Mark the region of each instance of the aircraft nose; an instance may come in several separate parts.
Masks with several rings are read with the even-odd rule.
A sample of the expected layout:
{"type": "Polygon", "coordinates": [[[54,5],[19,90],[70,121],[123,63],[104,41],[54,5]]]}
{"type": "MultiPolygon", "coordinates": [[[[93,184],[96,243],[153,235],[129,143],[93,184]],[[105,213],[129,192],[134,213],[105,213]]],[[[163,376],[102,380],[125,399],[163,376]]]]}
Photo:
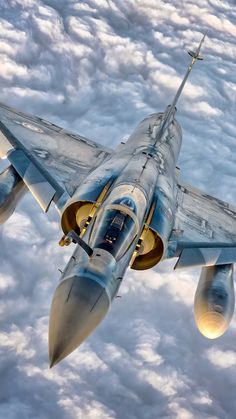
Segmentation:
{"type": "Polygon", "coordinates": [[[97,326],[105,316],[109,308],[110,302],[107,294],[104,288],[97,282],[91,278],[75,276],[66,279],[59,284],[55,291],[51,306],[49,325],[49,350],[50,368],[59,362],[77,348],[97,326]]]}

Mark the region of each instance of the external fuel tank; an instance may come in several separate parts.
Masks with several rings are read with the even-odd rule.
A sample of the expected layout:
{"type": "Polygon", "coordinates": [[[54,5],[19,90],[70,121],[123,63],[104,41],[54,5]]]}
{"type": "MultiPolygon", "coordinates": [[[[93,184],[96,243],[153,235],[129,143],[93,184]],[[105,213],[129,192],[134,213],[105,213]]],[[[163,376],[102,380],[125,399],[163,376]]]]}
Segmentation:
{"type": "Polygon", "coordinates": [[[12,215],[17,205],[27,190],[27,188],[21,178],[17,173],[13,167],[14,166],[8,166],[0,175],[0,225],[6,222],[8,218],[12,215]]]}
{"type": "Polygon", "coordinates": [[[227,329],[233,315],[235,302],[233,278],[233,264],[229,264],[227,265],[223,265],[204,267],[202,270],[195,296],[194,307],[195,321],[200,332],[206,337],[210,339],[214,339],[220,337],[227,329]]]}

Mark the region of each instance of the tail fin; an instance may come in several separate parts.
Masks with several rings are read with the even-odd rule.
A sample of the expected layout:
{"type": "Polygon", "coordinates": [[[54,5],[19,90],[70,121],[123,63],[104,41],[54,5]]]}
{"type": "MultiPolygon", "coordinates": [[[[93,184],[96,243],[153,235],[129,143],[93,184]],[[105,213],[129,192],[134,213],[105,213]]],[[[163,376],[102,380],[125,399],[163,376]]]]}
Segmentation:
{"type": "Polygon", "coordinates": [[[196,59],[198,60],[202,60],[205,58],[199,54],[200,52],[201,47],[205,39],[205,35],[204,35],[196,51],[190,50],[188,52],[189,55],[196,60],[196,59]]]}
{"type": "Polygon", "coordinates": [[[203,60],[204,58],[204,57],[198,54],[198,55],[195,54],[197,53],[191,50],[189,50],[188,53],[191,57],[199,60],[203,60]]]}

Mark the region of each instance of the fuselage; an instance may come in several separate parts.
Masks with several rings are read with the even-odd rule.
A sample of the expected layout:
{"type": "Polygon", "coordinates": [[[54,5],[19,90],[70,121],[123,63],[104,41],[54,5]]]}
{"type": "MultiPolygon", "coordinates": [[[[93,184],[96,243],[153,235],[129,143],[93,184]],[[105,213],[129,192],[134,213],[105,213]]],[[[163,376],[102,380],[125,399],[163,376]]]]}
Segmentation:
{"type": "Polygon", "coordinates": [[[72,204],[78,200],[85,192],[94,190],[94,185],[98,186],[102,179],[110,182],[109,188],[101,204],[83,234],[83,240],[94,250],[91,257],[78,245],[75,250],[61,277],[61,282],[56,291],[52,303],[49,332],[49,348],[51,363],[55,364],[71,352],[89,335],[105,316],[119,288],[125,273],[135,254],[141,236],[154,203],[159,210],[157,221],[156,233],[161,244],[160,260],[164,259],[169,237],[173,226],[175,204],[176,182],[176,165],[182,141],[181,129],[175,118],[170,122],[163,135],[159,135],[164,114],[158,113],[145,118],[130,137],[125,144],[120,144],[112,156],[90,174],[72,197],[72,204]]]}

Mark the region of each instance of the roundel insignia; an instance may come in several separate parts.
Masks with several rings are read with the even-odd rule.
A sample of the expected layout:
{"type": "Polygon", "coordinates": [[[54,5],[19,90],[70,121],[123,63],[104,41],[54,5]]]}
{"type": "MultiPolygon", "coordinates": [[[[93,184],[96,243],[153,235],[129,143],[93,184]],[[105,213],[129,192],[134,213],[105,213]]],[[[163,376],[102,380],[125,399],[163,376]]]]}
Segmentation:
{"type": "Polygon", "coordinates": [[[36,125],[34,125],[34,124],[19,120],[11,119],[11,121],[18,125],[21,125],[26,128],[31,130],[32,131],[40,133],[44,133],[44,132],[41,128],[36,125]]]}
{"type": "Polygon", "coordinates": [[[41,133],[45,132],[42,129],[37,126],[27,122],[22,122],[21,125],[28,129],[29,129],[35,132],[41,133]]]}

